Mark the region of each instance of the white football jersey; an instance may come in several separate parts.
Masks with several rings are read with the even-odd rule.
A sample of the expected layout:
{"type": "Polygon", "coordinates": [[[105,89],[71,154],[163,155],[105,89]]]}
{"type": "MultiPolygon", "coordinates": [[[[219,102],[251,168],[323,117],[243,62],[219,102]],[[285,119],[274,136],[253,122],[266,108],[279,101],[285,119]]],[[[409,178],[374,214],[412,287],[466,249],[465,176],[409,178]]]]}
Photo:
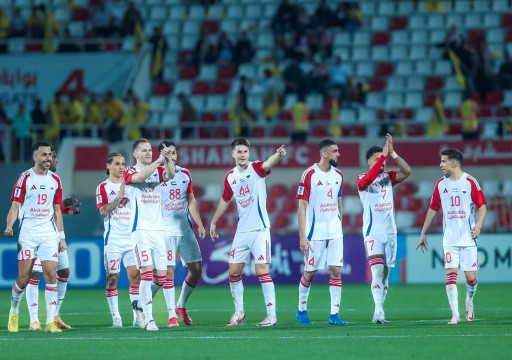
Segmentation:
{"type": "Polygon", "coordinates": [[[444,177],[437,181],[432,196],[429,207],[437,212],[442,209],[443,217],[443,246],[477,246],[476,240],[472,238],[471,231],[475,224],[474,214],[475,208],[479,208],[487,203],[483,192],[477,180],[464,172],[460,179],[454,180],[444,177]]]}
{"type": "Polygon", "coordinates": [[[55,173],[48,171],[46,175],[37,175],[32,168],[20,175],[13,189],[11,196],[11,200],[21,203],[18,215],[19,223],[19,236],[27,236],[39,234],[46,234],[58,231],[54,219],[54,205],[60,205],[62,201],[62,187],[60,178],[55,173]]]}
{"type": "Polygon", "coordinates": [[[174,179],[161,183],[162,209],[165,226],[165,231],[166,235],[181,236],[193,230],[191,218],[189,214],[187,194],[193,193],[193,188],[191,175],[188,170],[179,166],[176,166],[176,173],[174,179]]]}
{"type": "Polygon", "coordinates": [[[368,173],[359,176],[356,181],[359,194],[363,209],[363,235],[364,237],[397,233],[394,208],[393,191],[392,187],[397,184],[397,171],[386,171],[380,174],[380,170],[384,162],[382,158],[372,167],[368,173]]]}
{"type": "Polygon", "coordinates": [[[309,240],[328,240],[343,237],[342,224],[339,211],[338,200],[342,195],[343,175],[341,171],[331,166],[328,172],[322,171],[316,163],[303,172],[297,192],[296,198],[304,200],[308,202],[305,225],[305,234],[309,240]]]}
{"type": "Polygon", "coordinates": [[[222,197],[228,203],[234,196],[237,206],[238,216],[237,233],[253,231],[259,230],[265,228],[270,228],[270,224],[266,206],[267,195],[266,190],[265,177],[270,174],[270,171],[266,172],[263,168],[263,162],[259,161],[249,162],[248,168],[240,172],[237,167],[228,172],[225,176],[224,181],[224,189],[222,197]]]}
{"type": "MultiPolygon", "coordinates": [[[[123,245],[131,244],[130,237],[130,206],[128,203],[128,198],[124,198],[116,208],[108,215],[104,219],[104,245],[110,244],[123,245]]],[[[121,184],[117,184],[107,179],[107,180],[98,185],[96,192],[96,205],[98,210],[102,207],[110,203],[116,199],[119,193],[121,184]]]]}
{"type": "Polygon", "coordinates": [[[130,208],[130,225],[129,229],[131,233],[137,230],[155,230],[164,231],[164,225],[161,207],[161,197],[160,184],[164,180],[163,176],[166,168],[159,166],[144,182],[138,183],[132,183],[131,178],[139,171],[133,166],[126,169],[124,173],[125,184],[127,185],[125,193],[129,200],[130,208]]]}

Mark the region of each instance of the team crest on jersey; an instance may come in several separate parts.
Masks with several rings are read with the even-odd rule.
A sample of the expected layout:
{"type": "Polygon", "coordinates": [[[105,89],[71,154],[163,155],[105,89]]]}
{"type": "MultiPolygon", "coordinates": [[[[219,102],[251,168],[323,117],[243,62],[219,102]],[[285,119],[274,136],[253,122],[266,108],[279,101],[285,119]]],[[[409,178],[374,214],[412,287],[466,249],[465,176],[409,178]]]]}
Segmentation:
{"type": "Polygon", "coordinates": [[[183,185],[184,184],[188,182],[185,180],[182,181],[183,185]]]}
{"type": "Polygon", "coordinates": [[[453,187],[452,192],[457,193],[459,191],[458,188],[454,188],[453,187]]]}
{"type": "Polygon", "coordinates": [[[176,186],[177,184],[177,182],[175,181],[171,181],[171,185],[176,186]]]}
{"type": "Polygon", "coordinates": [[[327,180],[326,183],[327,185],[331,185],[331,182],[327,180]]]}
{"type": "Polygon", "coordinates": [[[324,184],[320,181],[318,181],[317,186],[323,185],[324,184]]]}
{"type": "Polygon", "coordinates": [[[21,189],[20,188],[16,188],[14,193],[15,197],[19,197],[21,193],[21,189]]]}
{"type": "Polygon", "coordinates": [[[31,185],[33,186],[29,189],[32,190],[37,190],[37,187],[35,185],[31,185]]]}
{"type": "Polygon", "coordinates": [[[304,191],[304,187],[303,186],[299,186],[297,192],[298,195],[303,195],[304,191]]]}
{"type": "Polygon", "coordinates": [[[46,186],[44,185],[40,185],[40,189],[46,189],[46,186]]]}
{"type": "Polygon", "coordinates": [[[465,194],[468,192],[465,190],[461,191],[465,194]]]}

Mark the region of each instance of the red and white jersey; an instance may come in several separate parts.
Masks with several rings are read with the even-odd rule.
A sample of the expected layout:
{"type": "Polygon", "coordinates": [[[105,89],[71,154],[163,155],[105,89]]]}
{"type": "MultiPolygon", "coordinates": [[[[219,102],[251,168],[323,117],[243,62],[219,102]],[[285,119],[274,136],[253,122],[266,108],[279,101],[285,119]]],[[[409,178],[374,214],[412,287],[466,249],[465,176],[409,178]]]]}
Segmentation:
{"type": "Polygon", "coordinates": [[[124,180],[126,185],[126,194],[129,200],[130,208],[130,233],[139,230],[155,230],[164,231],[164,225],[161,207],[161,196],[160,185],[164,180],[165,167],[159,166],[144,182],[138,183],[132,183],[132,176],[140,171],[133,166],[126,169],[124,173],[124,180]]]}
{"type": "Polygon", "coordinates": [[[60,205],[62,201],[62,186],[60,178],[54,173],[49,170],[46,175],[37,175],[32,168],[20,175],[13,189],[11,196],[11,200],[21,204],[18,214],[19,224],[19,237],[36,234],[46,234],[56,232],[57,228],[54,219],[54,205],[60,205]]]}
{"type": "Polygon", "coordinates": [[[380,170],[386,157],[382,156],[368,173],[359,175],[356,182],[363,209],[363,236],[368,237],[368,236],[392,234],[397,233],[395,219],[393,193],[392,187],[398,183],[396,179],[397,175],[397,171],[386,171],[380,174],[380,170]]]}
{"type": "Polygon", "coordinates": [[[342,194],[343,175],[341,171],[332,166],[327,172],[322,171],[318,166],[318,164],[314,164],[303,172],[297,192],[296,198],[304,200],[308,202],[305,225],[305,234],[309,240],[328,240],[343,237],[342,224],[339,211],[338,201],[342,194]]]}
{"type": "Polygon", "coordinates": [[[224,190],[222,195],[222,199],[228,202],[234,197],[237,205],[238,217],[237,233],[247,232],[259,230],[265,228],[270,228],[270,223],[267,211],[266,204],[267,195],[266,190],[265,177],[270,174],[270,171],[266,172],[263,168],[263,162],[259,161],[249,162],[247,169],[240,171],[236,167],[226,174],[224,180],[224,190]]]}
{"type": "MultiPolygon", "coordinates": [[[[131,244],[130,235],[130,209],[127,198],[124,198],[114,210],[104,218],[104,245],[111,244],[122,245],[131,244]]],[[[98,211],[102,207],[114,201],[118,196],[121,184],[116,184],[108,179],[97,186],[96,193],[96,204],[98,211]]]]}
{"type": "Polygon", "coordinates": [[[483,192],[477,180],[467,173],[463,173],[460,179],[454,180],[444,177],[437,181],[433,193],[429,206],[433,211],[439,211],[442,207],[443,217],[443,246],[477,246],[476,240],[472,238],[471,231],[475,224],[474,214],[475,204],[477,209],[486,204],[486,200],[483,192]]]}
{"type": "Polygon", "coordinates": [[[193,193],[193,188],[191,175],[188,170],[179,166],[176,166],[176,171],[174,179],[161,183],[162,209],[165,226],[165,231],[166,235],[181,236],[193,230],[192,223],[189,215],[187,194],[193,193]]]}

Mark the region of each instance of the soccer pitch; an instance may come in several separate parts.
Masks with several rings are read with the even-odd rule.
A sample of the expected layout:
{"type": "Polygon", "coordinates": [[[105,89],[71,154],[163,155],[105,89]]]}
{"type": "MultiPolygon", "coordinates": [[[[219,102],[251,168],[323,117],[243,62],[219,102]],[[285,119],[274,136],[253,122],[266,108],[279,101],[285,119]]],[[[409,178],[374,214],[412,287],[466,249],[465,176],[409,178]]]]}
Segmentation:
{"type": "MultiPolygon", "coordinates": [[[[480,284],[475,299],[475,322],[469,324],[463,320],[458,326],[446,325],[451,316],[446,297],[444,285],[396,285],[391,287],[386,302],[386,317],[391,323],[380,325],[372,324],[373,306],[369,285],[343,284],[341,315],[350,325],[340,327],[327,325],[329,309],[328,285],[313,283],[308,310],[314,324],[308,327],[299,325],[295,319],[298,286],[276,286],[279,325],[269,328],[259,328],[254,325],[265,317],[263,298],[260,286],[246,286],[245,291],[245,304],[247,321],[238,327],[230,328],[225,325],[234,310],[228,285],[221,287],[198,287],[192,295],[187,307],[194,323],[191,327],[181,323],[179,328],[167,329],[167,314],[162,293],[158,294],[154,304],[155,319],[160,328],[159,332],[149,332],[131,327],[132,314],[129,305],[127,289],[121,289],[119,302],[125,328],[111,329],[111,319],[103,290],[69,290],[61,312],[63,319],[74,328],[58,334],[28,331],[29,319],[25,298],[20,307],[20,332],[15,334],[7,333],[7,320],[10,291],[0,291],[3,307],[0,316],[0,346],[2,359],[55,358],[96,359],[147,359],[164,357],[190,359],[292,359],[344,358],[355,359],[377,358],[382,359],[469,359],[481,357],[493,359],[510,359],[512,346],[512,286],[508,284],[480,284]]],[[[459,308],[464,319],[465,286],[459,285],[459,308]]],[[[44,309],[44,294],[40,290],[40,310],[44,309]]],[[[40,320],[45,321],[44,311],[40,311],[40,320]]]]}

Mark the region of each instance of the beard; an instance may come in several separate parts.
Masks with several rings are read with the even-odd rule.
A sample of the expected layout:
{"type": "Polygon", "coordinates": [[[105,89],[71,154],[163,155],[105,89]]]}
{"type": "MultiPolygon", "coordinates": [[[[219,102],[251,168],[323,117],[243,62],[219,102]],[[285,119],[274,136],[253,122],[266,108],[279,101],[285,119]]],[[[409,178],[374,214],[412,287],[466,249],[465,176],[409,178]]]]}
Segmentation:
{"type": "Polygon", "coordinates": [[[334,167],[337,167],[338,165],[337,161],[335,160],[329,160],[329,164],[334,167]]]}

